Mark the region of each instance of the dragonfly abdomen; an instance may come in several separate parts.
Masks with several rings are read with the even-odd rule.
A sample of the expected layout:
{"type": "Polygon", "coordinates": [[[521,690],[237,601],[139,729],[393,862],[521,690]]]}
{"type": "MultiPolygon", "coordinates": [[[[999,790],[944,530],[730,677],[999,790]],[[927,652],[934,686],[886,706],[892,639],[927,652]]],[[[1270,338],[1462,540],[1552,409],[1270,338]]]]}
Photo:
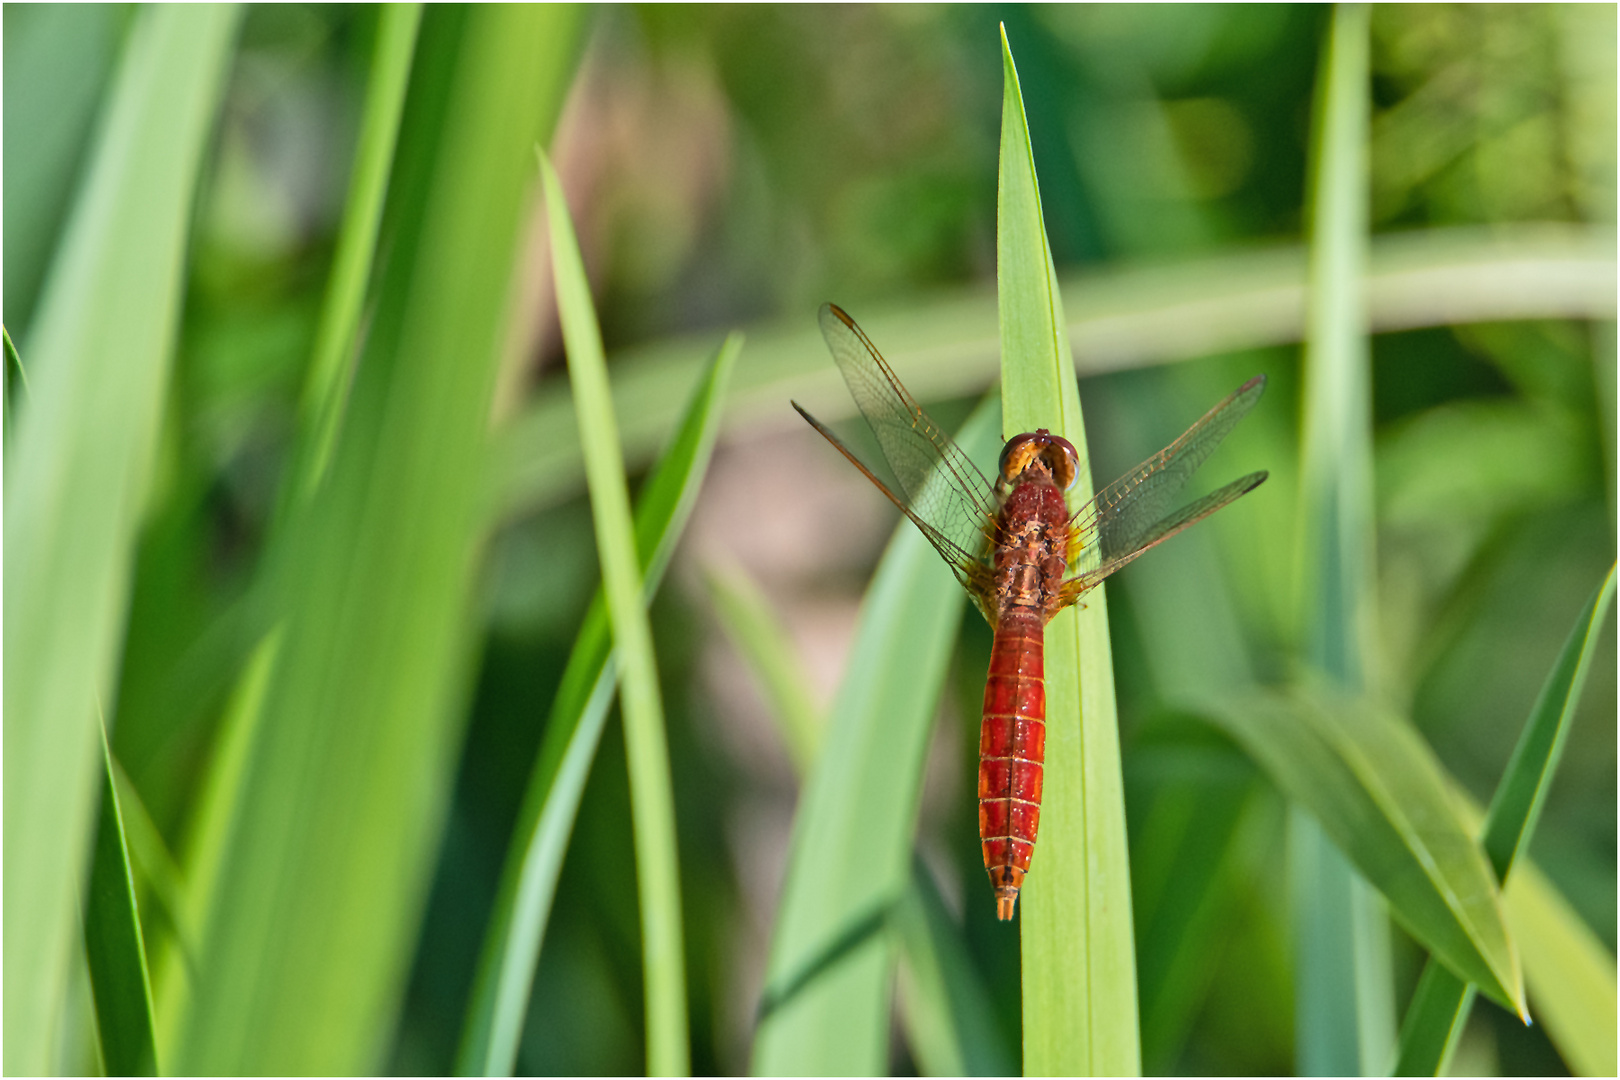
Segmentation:
{"type": "Polygon", "coordinates": [[[1038,830],[1043,773],[1045,728],[1044,653],[1044,618],[1038,609],[1013,608],[1004,612],[995,633],[985,693],[981,736],[978,792],[980,832],[985,865],[996,893],[998,918],[1011,919],[1024,875],[1028,870],[1038,830]]]}

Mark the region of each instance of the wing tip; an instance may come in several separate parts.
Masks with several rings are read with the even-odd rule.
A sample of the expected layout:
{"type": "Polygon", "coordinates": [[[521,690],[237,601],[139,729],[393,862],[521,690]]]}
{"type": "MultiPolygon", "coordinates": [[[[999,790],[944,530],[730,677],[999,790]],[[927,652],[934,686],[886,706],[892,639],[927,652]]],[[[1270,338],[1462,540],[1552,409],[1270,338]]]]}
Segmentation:
{"type": "Polygon", "coordinates": [[[825,425],[818,420],[796,401],[790,399],[790,403],[797,413],[815,429],[848,456],[848,452],[825,425]]]}
{"type": "Polygon", "coordinates": [[[829,301],[822,304],[818,311],[818,317],[824,324],[829,317],[834,318],[852,330],[857,329],[854,321],[840,306],[829,301]]]}

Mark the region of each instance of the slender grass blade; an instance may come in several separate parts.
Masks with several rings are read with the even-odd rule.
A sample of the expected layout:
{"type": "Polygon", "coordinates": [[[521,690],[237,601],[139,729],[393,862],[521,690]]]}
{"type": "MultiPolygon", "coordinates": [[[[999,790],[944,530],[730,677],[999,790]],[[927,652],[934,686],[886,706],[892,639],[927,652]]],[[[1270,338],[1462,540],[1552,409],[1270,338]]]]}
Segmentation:
{"type": "Polygon", "coordinates": [[[1505,880],[1515,860],[1531,837],[1550,789],[1603,626],[1616,592],[1614,567],[1595,592],[1578,619],[1542,689],[1487,812],[1481,842],[1499,878],[1505,880]]]}
{"type": "Polygon", "coordinates": [[[220,881],[237,815],[241,812],[252,750],[283,635],[271,631],[249,654],[225,707],[191,821],[184,840],[182,883],[175,906],[174,934],[157,939],[153,953],[153,983],[157,1009],[157,1043],[160,1061],[172,1061],[181,1051],[179,1040],[195,995],[200,953],[220,904],[220,881]]]}
{"type": "Polygon", "coordinates": [[[708,574],[709,591],[716,612],[731,644],[738,650],[764,690],[785,745],[799,775],[803,777],[811,771],[822,740],[822,727],[807,679],[784,628],[774,616],[758,585],[739,568],[712,568],[708,574]]]}
{"type": "Polygon", "coordinates": [[[650,630],[641,600],[642,587],[621,451],[599,331],[582,262],[556,172],[542,156],[541,171],[549,217],[559,311],[583,445],[588,447],[585,464],[608,609],[621,676],[620,692],[629,767],[638,887],[640,893],[646,1008],[648,1071],[650,1075],[684,1075],[689,1072],[689,1048],[674,805],[664,720],[650,630]]]}
{"type": "MultiPolygon", "coordinates": [[[[795,819],[786,880],[773,932],[751,1070],[759,1075],[871,1075],[887,1071],[893,949],[886,921],[907,887],[930,726],[965,594],[920,531],[902,520],[866,596],[848,670],[833,705],[820,751],[801,795],[795,819]]],[[[998,442],[993,408],[981,407],[960,433],[959,444],[977,463],[992,460],[998,442]]]]}
{"type": "Polygon", "coordinates": [[[20,356],[7,329],[0,327],[0,336],[3,340],[4,356],[4,403],[0,413],[0,421],[4,421],[4,444],[9,447],[11,433],[14,428],[19,393],[25,397],[27,393],[27,380],[20,356]]]}
{"type": "Polygon", "coordinates": [[[85,912],[85,942],[103,1059],[108,1076],[157,1076],[152,1001],[135,888],[110,751],[103,728],[101,737],[103,770],[100,821],[95,840],[85,912]]]}
{"type": "Polygon", "coordinates": [[[1577,1075],[1600,1077],[1616,1075],[1617,1023],[1617,982],[1615,957],[1532,861],[1523,859],[1502,893],[1510,928],[1523,954],[1526,979],[1537,1022],[1542,1024],[1568,1066],[1577,1075]]]}
{"type": "MultiPolygon", "coordinates": [[[[115,756],[112,763],[120,817],[133,874],[146,888],[146,895],[152,902],[153,921],[171,933],[178,924],[182,892],[182,877],[179,866],[140,795],[115,756]]],[[[149,971],[151,946],[147,946],[149,971]]]]}
{"type": "Polygon", "coordinates": [[[421,4],[392,3],[379,6],[377,36],[347,199],[302,398],[302,455],[288,491],[303,495],[312,490],[326,467],[352,376],[357,331],[376,252],[377,241],[421,13],[421,4]]]}
{"type": "MultiPolygon", "coordinates": [[[[511,1075],[515,1065],[533,977],[561,866],[586,780],[606,720],[617,675],[604,596],[599,589],[586,616],[549,715],[512,841],[474,984],[456,1070],[463,1075],[511,1075]]],[[[722,412],[721,403],[741,346],[741,335],[732,335],[722,346],[693,395],[676,438],[649,476],[638,502],[635,521],[636,547],[642,561],[643,603],[650,603],[688,519],[711,456],[722,412]]]]}

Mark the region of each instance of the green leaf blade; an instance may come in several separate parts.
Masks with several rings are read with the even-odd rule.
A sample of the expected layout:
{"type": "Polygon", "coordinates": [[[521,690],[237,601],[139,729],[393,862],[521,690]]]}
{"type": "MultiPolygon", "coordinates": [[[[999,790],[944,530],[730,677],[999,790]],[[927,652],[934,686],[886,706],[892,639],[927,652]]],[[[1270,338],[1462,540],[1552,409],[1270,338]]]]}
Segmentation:
{"type": "MultiPolygon", "coordinates": [[[[586,780],[607,717],[617,670],[611,645],[604,595],[599,589],[576,641],[548,719],[519,815],[475,979],[457,1063],[460,1075],[511,1075],[515,1065],[535,967],[568,840],[586,780]]],[[[732,334],[721,347],[693,395],[676,437],[649,477],[636,507],[636,547],[642,563],[644,604],[651,601],[686,524],[711,457],[722,413],[721,403],[742,344],[740,335],[732,334]]]]}
{"type": "Polygon", "coordinates": [[[393,155],[395,150],[421,14],[421,4],[392,3],[379,6],[377,38],[347,200],[302,398],[302,451],[288,494],[304,496],[316,485],[330,456],[352,372],[355,338],[372,270],[393,155]]]}
{"type": "Polygon", "coordinates": [[[45,1074],[64,986],[76,910],[74,885],[94,830],[96,701],[111,699],[138,523],[150,477],[171,363],[194,185],[217,105],[237,19],[235,8],[156,8],[140,10],[127,41],[85,181],[35,319],[31,349],[32,386],[7,455],[5,494],[5,626],[5,718],[5,1072],[45,1074]]]}
{"type": "MultiPolygon", "coordinates": [[[[1293,245],[1194,258],[1164,267],[1099,269],[1063,275],[1068,335],[1082,375],[1132,369],[1206,356],[1213,352],[1300,342],[1304,329],[1306,252],[1293,245]]],[[[1437,229],[1373,238],[1366,280],[1371,324],[1377,330],[1400,330],[1514,317],[1613,318],[1616,310],[1613,229],[1500,225],[1485,232],[1473,229],[1437,229]]],[[[900,308],[861,314],[862,329],[885,346],[885,357],[919,401],[977,393],[996,379],[999,343],[994,296],[943,290],[900,308]]],[[[813,323],[801,321],[749,327],[749,363],[738,372],[731,421],[744,423],[772,413],[791,395],[825,421],[837,421],[852,412],[847,393],[821,358],[822,343],[813,323]]],[[[543,387],[500,439],[495,481],[507,515],[548,507],[582,487],[582,453],[565,389],[543,387]]],[[[675,422],[681,394],[711,351],[707,337],[694,337],[637,347],[614,356],[616,415],[625,421],[626,455],[631,464],[650,460],[675,422]]]]}
{"type": "Polygon", "coordinates": [[[1597,644],[1602,625],[1613,602],[1616,586],[1614,567],[1594,593],[1575,624],[1543,686],[1488,811],[1481,841],[1500,879],[1506,880],[1515,858],[1529,841],[1551,786],[1597,644]]]}
{"type": "MultiPolygon", "coordinates": [[[[884,931],[889,912],[906,888],[930,726],[965,595],[930,544],[909,522],[901,521],[865,599],[849,667],[832,708],[820,752],[800,798],[794,824],[787,875],[773,933],[751,1069],[758,1075],[855,1075],[880,1073],[887,1068],[893,942],[884,931]]],[[[982,405],[960,434],[959,443],[974,461],[989,461],[997,445],[994,408],[982,405]]]]}
{"type": "Polygon", "coordinates": [[[282,634],[269,677],[200,950],[198,992],[180,1038],[179,1072],[358,1073],[375,1071],[399,1003],[455,772],[478,555],[490,519],[480,480],[488,462],[488,423],[521,224],[533,187],[532,146],[555,124],[572,59],[576,14],[566,8],[470,8],[427,11],[389,191],[390,249],[345,418],[322,483],[273,536],[258,585],[282,634]]]}
{"type": "MultiPolygon", "coordinates": [[[[1045,631],[1047,719],[1045,778],[1040,836],[1020,902],[1023,967],[1024,1067],[1026,1075],[1133,1075],[1140,1072],[1140,1042],[1122,777],[1105,590],[1100,586],[1086,595],[1083,609],[1069,608],[1048,623],[1045,631]]],[[[1017,73],[1003,31],[1004,101],[998,212],[998,266],[1005,434],[1048,428],[1082,449],[1086,444],[1075,373],[1043,218],[1017,73]]],[[[1085,453],[1074,489],[1088,494],[1095,488],[1085,453]]]]}
{"type": "MultiPolygon", "coordinates": [[[[1014,1070],[1010,1050],[993,1022],[990,998],[925,866],[915,859],[910,882],[900,901],[891,909],[887,930],[896,940],[899,958],[898,1010],[912,1053],[924,1075],[1010,1075],[1014,1070]]],[[[710,573],[711,595],[725,631],[766,694],[783,741],[801,778],[811,771],[820,749],[822,733],[812,696],[786,630],[776,618],[759,588],[739,566],[710,573]]]]}
{"type": "Polygon", "coordinates": [[[993,1005],[962,939],[960,928],[953,923],[925,866],[918,860],[914,865],[911,883],[891,920],[900,946],[899,986],[901,998],[901,1018],[914,1058],[925,1076],[1007,1076],[1015,1073],[1015,1057],[993,1021],[993,1005]]]}
{"type": "Polygon", "coordinates": [[[85,941],[104,1065],[108,1076],[158,1075],[151,992],[133,877],[111,755],[102,731],[103,778],[99,827],[96,834],[85,913],[85,941]]]}
{"type": "MultiPolygon", "coordinates": [[[[1369,16],[1366,4],[1335,6],[1322,48],[1314,98],[1307,195],[1310,233],[1304,369],[1305,407],[1301,450],[1302,654],[1306,663],[1351,694],[1367,693],[1376,583],[1371,442],[1371,377],[1365,283],[1368,251],[1369,16]]],[[[1354,1074],[1383,1069],[1395,1044],[1387,923],[1365,885],[1309,818],[1292,821],[1296,1001],[1296,1062],[1300,1072],[1313,1075],[1354,1074]]]]}
{"type": "Polygon", "coordinates": [[[1547,877],[1532,861],[1522,861],[1502,893],[1510,927],[1523,953],[1525,973],[1536,1016],[1575,1075],[1607,1077],[1617,1071],[1617,982],[1615,958],[1602,941],[1585,923],[1547,877]]]}
{"type": "Polygon", "coordinates": [[[1287,698],[1271,695],[1249,698],[1212,713],[1212,719],[1236,738],[1292,800],[1307,809],[1363,876],[1386,896],[1393,915],[1452,968],[1469,976],[1496,999],[1519,1012],[1524,1000],[1519,965],[1504,923],[1494,876],[1464,822],[1457,815],[1443,771],[1417,733],[1398,719],[1366,705],[1353,706],[1324,695],[1287,698]]]}
{"type": "Polygon", "coordinates": [[[541,173],[549,216],[558,302],[582,442],[587,448],[586,473],[609,614],[621,676],[621,697],[630,779],[638,887],[640,892],[646,1005],[648,1072],[652,1075],[686,1075],[690,1066],[674,806],[666,735],[650,629],[641,599],[642,588],[624,469],[602,347],[583,266],[555,169],[542,156],[541,173]]]}
{"type": "MultiPolygon", "coordinates": [[[[1517,857],[1527,845],[1548,792],[1597,643],[1597,639],[1615,594],[1615,571],[1612,567],[1577,619],[1540,692],[1483,822],[1482,844],[1498,879],[1507,882],[1517,857]]],[[[1472,988],[1452,972],[1443,970],[1431,960],[1421,978],[1402,1028],[1396,1066],[1397,1075],[1438,1075],[1447,1068],[1474,999],[1472,988]]],[[[1564,1004],[1560,1014],[1569,1012],[1569,1003],[1595,996],[1590,992],[1572,1000],[1557,983],[1543,980],[1541,986],[1564,1004]]],[[[1575,1024],[1563,1030],[1584,1030],[1591,1025],[1575,1024]]],[[[1608,997],[1613,998],[1613,979],[1611,974],[1608,997]]],[[[1528,974],[1532,966],[1527,953],[1525,966],[1528,974]]]]}
{"type": "Polygon", "coordinates": [[[785,629],[774,617],[758,585],[738,567],[711,569],[708,575],[710,597],[729,641],[742,655],[764,691],[788,752],[801,778],[811,772],[822,737],[821,724],[806,677],[793,651],[785,629]]]}

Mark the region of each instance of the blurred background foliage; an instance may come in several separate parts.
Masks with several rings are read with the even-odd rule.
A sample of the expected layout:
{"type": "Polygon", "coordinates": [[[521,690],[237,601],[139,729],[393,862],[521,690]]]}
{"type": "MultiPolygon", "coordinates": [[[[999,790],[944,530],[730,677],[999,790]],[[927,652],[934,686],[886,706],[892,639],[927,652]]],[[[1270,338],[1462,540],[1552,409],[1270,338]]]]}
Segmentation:
{"type": "MultiPolygon", "coordinates": [[[[1162,265],[1301,242],[1309,105],[1326,8],[1296,6],[664,6],[596,8],[553,151],[575,214],[610,356],[697,336],[706,351],[739,324],[805,349],[797,370],[831,373],[811,327],[820,302],[905,314],[988,295],[993,285],[1000,64],[994,28],[1003,20],[1018,60],[1051,242],[1060,275],[1162,265]]],[[[196,208],[178,354],[136,567],[114,709],[113,751],[170,851],[179,848],[243,648],[241,614],[273,512],[342,206],[376,22],[373,8],[279,5],[248,9],[196,208]]],[[[1100,374],[1078,355],[1098,479],[1123,473],[1250,374],[1267,372],[1273,389],[1219,461],[1216,480],[1268,466],[1274,479],[1242,505],[1136,564],[1109,585],[1132,849],[1145,1067],[1149,1072],[1288,1073],[1294,1058],[1281,799],[1233,746],[1167,707],[1184,691],[1285,677],[1294,639],[1298,348],[1289,344],[1100,374]]],[[[1424,325],[1374,338],[1381,694],[1408,714],[1476,800],[1488,801],[1532,700],[1580,606],[1615,557],[1613,306],[1606,316],[1424,325]]],[[[895,515],[788,410],[786,377],[763,408],[735,409],[671,576],[653,608],[678,812],[694,1071],[744,1072],[798,786],[780,728],[714,615],[704,571],[740,567],[786,625],[822,704],[837,683],[862,588],[895,515]]],[[[1574,226],[1613,263],[1615,205],[1615,14],[1613,6],[1389,6],[1374,9],[1372,186],[1374,234],[1470,227],[1574,226]]],[[[467,650],[476,661],[453,796],[393,1040],[378,1067],[413,1074],[450,1069],[486,918],[541,726],[597,575],[578,464],[507,516],[488,546],[467,650]]],[[[640,952],[622,735],[611,723],[588,785],[537,974],[520,1072],[637,1074],[644,1063],[640,952]]],[[[5,8],[4,319],[28,364],[30,325],[130,18],[119,6],[5,8]]],[[[995,924],[979,861],[971,798],[977,707],[991,636],[974,614],[966,618],[936,736],[917,842],[994,1000],[994,1026],[1017,1048],[1017,931],[995,924]]],[[[1612,618],[1532,853],[1612,952],[1616,927],[1616,653],[1612,618]]],[[[505,424],[566,386],[549,284],[537,268],[524,288],[534,340],[500,376],[494,419],[505,424]]],[[[1459,1053],[1458,1071],[1544,1074],[1566,1069],[1546,1036],[1481,999],[1459,1053]]],[[[1411,992],[1423,954],[1397,933],[1398,1002],[1411,992]]],[[[963,394],[987,386],[993,366],[949,357],[963,394]]],[[[928,403],[949,424],[967,414],[964,398],[928,403]]],[[[892,1067],[915,1070],[916,1056],[897,1032],[892,1067]]]]}

